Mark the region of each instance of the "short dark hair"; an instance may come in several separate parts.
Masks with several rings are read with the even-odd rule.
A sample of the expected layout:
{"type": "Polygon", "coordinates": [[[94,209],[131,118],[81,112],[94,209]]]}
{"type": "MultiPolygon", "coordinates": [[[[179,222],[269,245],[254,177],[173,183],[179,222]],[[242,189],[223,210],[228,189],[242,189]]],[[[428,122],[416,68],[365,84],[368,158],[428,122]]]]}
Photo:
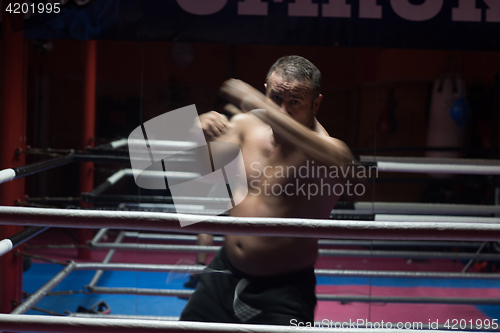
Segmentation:
{"type": "Polygon", "coordinates": [[[268,83],[269,79],[273,72],[281,73],[285,76],[290,76],[295,79],[299,81],[307,80],[311,83],[313,92],[316,96],[320,94],[321,82],[321,74],[317,67],[313,63],[306,59],[300,56],[294,55],[280,57],[271,67],[266,77],[266,84],[268,83]]]}

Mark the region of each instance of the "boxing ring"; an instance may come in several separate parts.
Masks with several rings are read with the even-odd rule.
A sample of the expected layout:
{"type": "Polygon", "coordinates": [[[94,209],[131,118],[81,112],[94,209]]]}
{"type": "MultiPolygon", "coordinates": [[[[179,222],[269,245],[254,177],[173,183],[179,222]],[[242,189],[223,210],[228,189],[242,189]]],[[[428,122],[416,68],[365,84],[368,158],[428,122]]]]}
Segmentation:
{"type": "MultiPolygon", "coordinates": [[[[162,330],[172,332],[290,332],[288,327],[178,322],[176,317],[159,317],[70,313],[63,318],[51,316],[23,315],[47,295],[73,271],[97,271],[90,282],[82,288],[89,294],[116,294],[188,297],[193,291],[174,289],[152,289],[129,287],[101,287],[97,285],[104,271],[203,273],[206,268],[198,265],[174,265],[110,263],[116,251],[159,251],[167,253],[215,253],[220,246],[205,246],[124,242],[128,238],[159,241],[193,241],[198,233],[216,234],[215,241],[220,243],[226,233],[259,236],[286,236],[319,238],[319,257],[422,258],[469,260],[468,266],[475,260],[500,261],[500,255],[480,253],[486,242],[500,242],[500,218],[495,217],[500,211],[499,206],[443,204],[365,202],[341,203],[332,212],[329,220],[286,218],[258,218],[222,216],[203,216],[203,203],[208,200],[217,202],[218,198],[195,198],[194,214],[183,214],[183,218],[203,221],[186,227],[179,227],[179,214],[167,212],[174,209],[173,204],[164,204],[173,198],[157,197],[149,207],[156,207],[162,212],[138,211],[17,207],[0,207],[0,224],[30,226],[21,233],[0,242],[1,254],[5,253],[51,227],[100,229],[87,246],[92,250],[107,250],[107,256],[99,263],[70,261],[50,280],[21,304],[9,315],[0,315],[0,328],[11,331],[63,332],[124,332],[133,331],[150,332],[162,330]],[[329,249],[323,247],[332,245],[357,246],[457,246],[474,248],[476,252],[416,251],[329,249]],[[113,228],[119,232],[114,241],[102,241],[113,228]]],[[[362,156],[359,161],[366,167],[376,166],[379,171],[425,173],[446,171],[457,174],[500,175],[500,161],[409,158],[377,158],[362,156]]],[[[468,267],[462,272],[446,272],[322,269],[315,269],[316,276],[387,278],[484,279],[498,280],[500,273],[466,273],[468,267]]],[[[422,297],[343,295],[317,294],[317,299],[322,301],[353,302],[468,304],[499,305],[500,299],[493,297],[422,297]]],[[[24,167],[0,171],[1,183],[72,162],[93,160],[124,162],[123,154],[110,151],[123,145],[121,140],[98,148],[87,156],[74,154],[24,167]]],[[[131,175],[130,169],[120,169],[83,198],[92,203],[107,197],[104,193],[121,179],[131,175]]],[[[340,322],[338,327],[321,326],[321,332],[364,332],[367,328],[342,327],[340,322]]],[[[431,327],[425,325],[414,331],[440,331],[443,327],[431,327]]],[[[182,179],[182,172],[169,175],[182,179]]],[[[120,196],[110,197],[108,202],[115,202],[120,196]]],[[[376,328],[381,333],[392,329],[376,328]]]]}
{"type": "MultiPolygon", "coordinates": [[[[109,263],[112,257],[112,251],[120,248],[121,241],[125,236],[125,232],[121,232],[112,246],[103,247],[111,250],[103,263],[80,263],[70,262],[52,279],[13,311],[12,314],[23,314],[36,304],[43,297],[49,294],[51,290],[73,271],[78,270],[98,270],[92,281],[86,287],[89,293],[108,294],[116,293],[127,294],[173,296],[188,296],[192,291],[176,290],[143,290],[136,288],[104,288],[95,286],[103,271],[130,271],[175,272],[194,273],[204,271],[202,266],[157,265],[109,263]]],[[[27,320],[15,320],[23,324],[23,329],[29,329],[37,326],[37,331],[44,332],[41,328],[47,325],[47,330],[57,331],[58,327],[66,328],[76,325],[89,329],[95,330],[112,328],[117,330],[128,329],[134,329],[139,325],[144,325],[146,332],[152,324],[154,330],[167,329],[174,332],[178,329],[197,332],[199,325],[190,323],[170,324],[162,322],[173,318],[157,318],[148,321],[145,317],[139,320],[124,319],[114,320],[101,318],[93,323],[91,319],[80,318],[76,319],[72,318],[68,321],[37,316],[28,316],[27,320]]],[[[316,270],[316,275],[359,277],[359,276],[382,277],[445,278],[498,279],[499,274],[468,273],[411,272],[324,270],[316,270]]],[[[322,295],[317,295],[318,300],[340,301],[347,302],[391,302],[465,304],[500,304],[499,300],[495,298],[472,299],[462,298],[433,298],[373,297],[322,295]]],[[[175,251],[182,250],[213,252],[217,247],[200,247],[193,246],[181,248],[166,247],[161,250],[175,251]]],[[[233,221],[228,217],[224,217],[231,226],[228,230],[218,229],[219,233],[239,233],[241,223],[233,221]]],[[[91,242],[92,247],[98,248],[103,245],[100,241],[108,230],[102,228],[91,242]]],[[[293,226],[297,221],[283,221],[278,219],[271,221],[287,228],[293,226]]],[[[249,331],[262,332],[282,332],[277,328],[259,327],[259,330],[254,328],[249,331]]],[[[441,224],[437,223],[428,230],[441,230],[446,233],[451,228],[440,229],[441,224]]],[[[12,316],[2,315],[0,319],[0,323],[10,323],[12,316]]],[[[409,233],[418,229],[410,225],[406,230],[407,238],[414,239],[409,233]]],[[[159,250],[153,245],[141,244],[144,250],[159,250]]],[[[55,222],[50,225],[75,226],[70,222],[55,222]]],[[[108,218],[106,224],[111,225],[120,218],[108,218]]],[[[52,219],[57,219],[60,215],[53,212],[47,215],[52,219]]],[[[480,239],[487,240],[498,239],[484,234],[480,239]]],[[[158,219],[158,214],[154,214],[145,218],[158,219]]],[[[231,325],[224,325],[223,329],[234,330],[231,325]]],[[[127,243],[127,247],[134,249],[141,248],[127,243]]],[[[239,329],[248,331],[248,327],[238,325],[239,329]]],[[[171,215],[162,222],[175,220],[171,215]]],[[[318,225],[309,225],[305,228],[315,229],[318,225]]],[[[73,313],[70,317],[82,316],[81,314],[73,313]]],[[[247,234],[262,235],[261,231],[247,234]]],[[[13,221],[13,216],[11,211],[8,220],[13,221]]],[[[116,227],[121,229],[124,224],[118,223],[116,227]]],[[[344,226],[342,228],[351,229],[354,225],[344,226]]],[[[207,229],[201,228],[192,231],[197,232],[207,229]]],[[[341,221],[329,221],[335,225],[341,221]]],[[[69,212],[60,212],[67,217],[69,212]]],[[[5,326],[9,328],[20,328],[15,326],[5,326]]],[[[23,209],[19,209],[23,214],[27,214],[23,209]]],[[[328,254],[321,250],[320,255],[328,254]]],[[[211,221],[212,225],[220,222],[211,221]]],[[[461,240],[456,235],[454,240],[461,240]]],[[[177,226],[169,228],[176,230],[177,226]]],[[[397,238],[402,239],[401,233],[397,238]]],[[[207,332],[212,331],[205,327],[207,332]]],[[[7,213],[2,210],[0,214],[7,213]]],[[[366,224],[361,227],[366,228],[366,224]]]]}

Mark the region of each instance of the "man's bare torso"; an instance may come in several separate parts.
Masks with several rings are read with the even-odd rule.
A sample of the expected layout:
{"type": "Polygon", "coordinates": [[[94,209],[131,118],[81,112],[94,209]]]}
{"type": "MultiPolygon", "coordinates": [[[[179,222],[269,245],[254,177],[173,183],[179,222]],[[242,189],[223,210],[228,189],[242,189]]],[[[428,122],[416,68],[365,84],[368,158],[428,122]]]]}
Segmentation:
{"type": "MultiPolygon", "coordinates": [[[[238,205],[230,211],[231,216],[246,217],[270,217],[319,219],[328,217],[338,198],[332,195],[317,195],[311,196],[307,191],[308,184],[322,182],[332,184],[337,180],[325,178],[321,179],[310,174],[303,178],[304,172],[298,175],[298,171],[301,166],[305,167],[318,166],[311,159],[291,145],[274,137],[271,127],[253,116],[247,114],[238,116],[235,126],[239,128],[229,135],[229,141],[236,142],[240,145],[245,165],[249,187],[248,196],[238,205]],[[239,136],[231,138],[231,134],[239,136]]],[[[265,237],[234,235],[227,235],[225,243],[229,259],[234,266],[247,274],[264,276],[282,274],[311,266],[315,262],[317,255],[317,239],[299,237],[295,238],[287,237],[265,237]]],[[[329,136],[318,122],[315,131],[323,135],[329,136]]]]}

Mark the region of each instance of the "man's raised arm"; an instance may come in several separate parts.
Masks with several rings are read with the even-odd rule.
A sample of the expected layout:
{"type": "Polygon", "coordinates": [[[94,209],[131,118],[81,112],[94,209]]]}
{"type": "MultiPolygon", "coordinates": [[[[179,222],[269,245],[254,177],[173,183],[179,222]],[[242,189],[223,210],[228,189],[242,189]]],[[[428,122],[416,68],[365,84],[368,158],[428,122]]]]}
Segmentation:
{"type": "Polygon", "coordinates": [[[280,111],[279,107],[257,90],[244,82],[239,80],[231,79],[223,83],[220,91],[223,97],[246,110],[259,109],[251,112],[256,116],[270,125],[276,133],[284,139],[298,147],[302,151],[314,159],[327,165],[334,165],[341,166],[348,163],[351,163],[354,159],[348,147],[340,140],[319,134],[302,125],[286,114],[280,111]]]}

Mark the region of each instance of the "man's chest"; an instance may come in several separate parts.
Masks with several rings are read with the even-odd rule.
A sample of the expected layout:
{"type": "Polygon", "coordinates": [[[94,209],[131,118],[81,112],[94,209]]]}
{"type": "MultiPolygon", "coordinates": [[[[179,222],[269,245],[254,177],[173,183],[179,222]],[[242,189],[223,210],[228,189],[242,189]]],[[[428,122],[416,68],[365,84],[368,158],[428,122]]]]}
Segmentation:
{"type": "Polygon", "coordinates": [[[272,180],[282,182],[296,177],[296,172],[293,172],[308,164],[306,155],[293,147],[288,147],[281,144],[277,144],[271,132],[256,132],[248,136],[241,148],[245,165],[248,182],[249,181],[257,179],[272,181],[272,180]]]}

